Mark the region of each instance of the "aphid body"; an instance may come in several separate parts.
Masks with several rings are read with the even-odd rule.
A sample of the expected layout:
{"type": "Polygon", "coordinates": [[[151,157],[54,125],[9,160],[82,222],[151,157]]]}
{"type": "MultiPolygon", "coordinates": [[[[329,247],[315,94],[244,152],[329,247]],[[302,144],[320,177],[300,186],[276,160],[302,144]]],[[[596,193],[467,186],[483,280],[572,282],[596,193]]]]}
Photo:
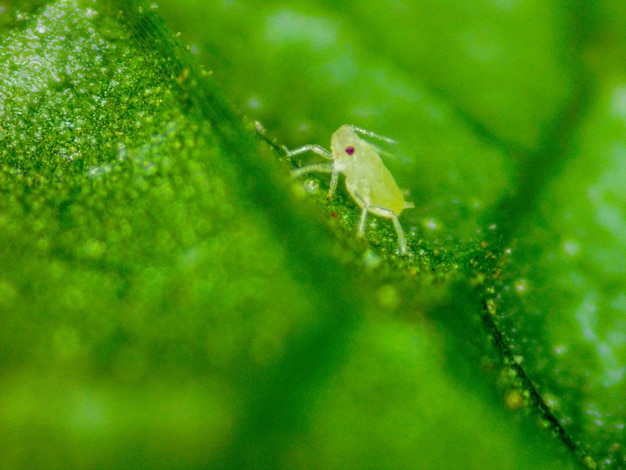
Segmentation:
{"type": "Polygon", "coordinates": [[[399,189],[392,175],[385,166],[379,154],[379,148],[359,137],[359,134],[391,142],[392,140],[353,125],[344,125],[333,134],[331,140],[331,152],[318,145],[307,145],[287,152],[290,157],[307,151],[312,151],[332,161],[332,163],[318,163],[305,166],[294,170],[292,174],[297,177],[309,172],[326,172],[332,174],[328,197],[331,198],[335,191],[340,173],[345,175],[346,189],[362,210],[357,231],[359,236],[364,236],[367,217],[369,213],[385,218],[391,219],[397,234],[400,254],[407,254],[407,242],[398,218],[404,209],[415,207],[413,203],[405,201],[403,191],[399,189]]]}

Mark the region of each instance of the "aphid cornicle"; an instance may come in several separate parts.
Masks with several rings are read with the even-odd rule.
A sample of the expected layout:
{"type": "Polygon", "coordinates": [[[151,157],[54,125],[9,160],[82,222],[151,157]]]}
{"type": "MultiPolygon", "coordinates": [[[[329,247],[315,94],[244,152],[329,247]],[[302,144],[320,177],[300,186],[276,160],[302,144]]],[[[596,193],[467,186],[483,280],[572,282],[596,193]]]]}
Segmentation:
{"type": "Polygon", "coordinates": [[[400,255],[408,254],[406,238],[398,218],[403,210],[414,207],[413,203],[405,201],[403,191],[399,189],[393,177],[380,158],[377,147],[361,138],[357,134],[392,142],[394,141],[353,125],[343,125],[331,137],[331,152],[318,145],[307,145],[291,150],[285,149],[289,156],[311,151],[327,159],[332,160],[332,163],[315,163],[293,170],[292,175],[297,177],[310,172],[320,172],[331,173],[331,181],[328,195],[329,199],[334,195],[340,173],[344,174],[347,191],[362,209],[357,231],[358,236],[364,236],[367,217],[369,213],[392,220],[397,235],[400,255]]]}

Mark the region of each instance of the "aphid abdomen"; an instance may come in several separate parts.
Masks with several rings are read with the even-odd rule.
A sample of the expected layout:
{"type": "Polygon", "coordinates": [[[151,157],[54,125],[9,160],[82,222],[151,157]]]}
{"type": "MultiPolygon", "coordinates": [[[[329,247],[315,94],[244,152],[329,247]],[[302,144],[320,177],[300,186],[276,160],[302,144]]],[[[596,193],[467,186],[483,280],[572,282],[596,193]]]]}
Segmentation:
{"type": "MultiPolygon", "coordinates": [[[[357,195],[370,207],[380,207],[385,208],[399,216],[405,207],[404,197],[391,174],[380,160],[377,162],[369,162],[368,166],[359,166],[350,172],[346,172],[346,186],[349,192],[353,195],[355,200],[359,203],[357,195]]],[[[372,208],[371,212],[382,217],[388,217],[388,213],[379,213],[372,208]]]]}

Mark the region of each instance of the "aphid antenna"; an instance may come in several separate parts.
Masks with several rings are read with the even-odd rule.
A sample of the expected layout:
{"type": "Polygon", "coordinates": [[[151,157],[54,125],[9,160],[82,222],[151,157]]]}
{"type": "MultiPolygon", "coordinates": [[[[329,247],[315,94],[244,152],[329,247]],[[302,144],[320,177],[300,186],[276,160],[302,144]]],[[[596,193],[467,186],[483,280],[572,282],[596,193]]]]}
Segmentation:
{"type": "MultiPolygon", "coordinates": [[[[374,146],[381,157],[396,161],[400,160],[399,159],[397,155],[380,148],[381,147],[374,146]]],[[[393,142],[396,143],[398,142],[393,142]]]]}
{"type": "Polygon", "coordinates": [[[398,142],[388,137],[380,135],[366,129],[353,125],[348,125],[346,126],[355,132],[369,137],[387,142],[393,144],[398,144],[398,142]]]}

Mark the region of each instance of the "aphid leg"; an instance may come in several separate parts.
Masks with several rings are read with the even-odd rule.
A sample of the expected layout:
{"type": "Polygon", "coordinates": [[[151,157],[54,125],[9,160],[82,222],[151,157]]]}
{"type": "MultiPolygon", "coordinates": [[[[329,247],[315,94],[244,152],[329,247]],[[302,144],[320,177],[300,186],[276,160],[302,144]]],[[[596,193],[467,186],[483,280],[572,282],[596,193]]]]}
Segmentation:
{"type": "Polygon", "coordinates": [[[376,206],[376,213],[385,213],[384,217],[389,217],[392,221],[397,235],[399,247],[399,255],[406,255],[409,253],[408,251],[406,238],[398,217],[394,212],[388,209],[376,206]]]}
{"type": "Polygon", "coordinates": [[[330,163],[316,163],[308,165],[295,169],[291,171],[292,176],[297,178],[309,172],[334,173],[333,165],[330,163]]]}
{"type": "Polygon", "coordinates": [[[333,160],[331,152],[316,144],[310,144],[290,150],[283,146],[283,150],[285,151],[286,155],[290,157],[309,151],[311,151],[327,159],[333,160]]]}
{"type": "Polygon", "coordinates": [[[363,207],[361,213],[357,230],[357,236],[362,237],[364,237],[365,233],[366,221],[367,221],[368,211],[367,207],[363,207]]]}
{"type": "Polygon", "coordinates": [[[362,208],[360,217],[359,222],[357,228],[357,236],[362,237],[365,235],[365,231],[367,218],[369,212],[367,203],[362,199],[358,193],[354,192],[352,195],[361,207],[362,208]]]}
{"type": "Polygon", "coordinates": [[[327,198],[330,200],[333,196],[337,186],[338,181],[339,173],[335,168],[332,172],[331,183],[330,181],[330,186],[327,198]]]}
{"type": "MultiPolygon", "coordinates": [[[[315,172],[332,173],[330,188],[328,195],[328,199],[331,199],[337,186],[339,172],[334,169],[332,164],[328,163],[318,163],[316,164],[310,164],[292,171],[292,176],[297,177],[309,172],[315,172]]],[[[333,160],[332,153],[320,146],[315,144],[310,144],[291,150],[290,150],[283,146],[283,149],[289,157],[310,151],[311,151],[329,160],[333,160]]]]}
{"type": "Polygon", "coordinates": [[[402,227],[398,218],[394,213],[391,218],[392,218],[393,224],[397,234],[399,246],[399,251],[400,255],[406,255],[408,252],[407,246],[407,242],[402,227]]]}

